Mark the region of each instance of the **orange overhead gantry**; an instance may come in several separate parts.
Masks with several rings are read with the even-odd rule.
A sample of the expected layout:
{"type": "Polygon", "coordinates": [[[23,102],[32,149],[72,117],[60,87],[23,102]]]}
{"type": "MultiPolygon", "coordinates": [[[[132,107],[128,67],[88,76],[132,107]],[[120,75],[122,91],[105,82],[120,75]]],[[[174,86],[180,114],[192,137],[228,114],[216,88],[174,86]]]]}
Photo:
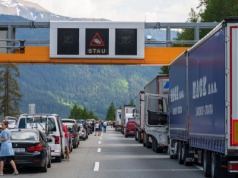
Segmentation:
{"type": "Polygon", "coordinates": [[[26,46],[24,52],[22,53],[18,50],[15,51],[15,53],[5,54],[0,54],[0,63],[18,63],[23,64],[27,63],[46,64],[50,63],[53,64],[97,64],[120,65],[167,65],[169,64],[177,57],[187,49],[186,47],[145,47],[145,52],[144,59],[107,59],[98,58],[92,59],[85,59],[81,58],[75,59],[66,58],[68,59],[56,58],[50,58],[49,50],[49,46],[26,46]]]}
{"type": "MultiPolygon", "coordinates": [[[[195,44],[199,39],[199,33],[200,29],[209,29],[213,28],[218,24],[213,22],[193,23],[162,23],[158,22],[154,23],[128,23],[106,22],[37,22],[31,21],[33,22],[0,22],[0,29],[0,41],[0,63],[35,64],[89,64],[104,65],[102,64],[111,65],[168,65],[177,57],[185,51],[188,47],[170,47],[174,44],[195,44]],[[86,39],[86,45],[84,41],[80,45],[81,52],[88,48],[87,36],[88,38],[93,33],[89,30],[93,27],[98,31],[101,24],[101,27],[109,29],[109,32],[99,32],[102,33],[106,33],[101,36],[107,36],[107,33],[115,36],[109,37],[109,42],[107,46],[110,46],[110,49],[116,49],[113,45],[117,44],[126,46],[128,41],[130,42],[128,35],[133,34],[135,29],[137,30],[137,54],[140,53],[139,57],[136,55],[128,55],[126,56],[122,54],[109,53],[106,58],[95,53],[95,55],[90,57],[87,53],[86,55],[79,54],[79,56],[58,56],[56,39],[63,39],[56,35],[60,33],[59,28],[76,30],[73,28],[77,28],[76,33],[72,36],[68,35],[69,33],[62,33],[64,35],[63,45],[61,49],[71,49],[72,45],[70,47],[64,46],[75,39],[86,39]],[[17,28],[26,28],[30,29],[41,28],[48,28],[50,32],[50,40],[44,41],[19,40],[15,39],[15,34],[17,28]],[[171,29],[194,29],[194,40],[190,41],[174,41],[171,37],[171,29]],[[144,33],[142,29],[166,29],[166,41],[154,41],[152,36],[144,40],[144,33]],[[159,43],[167,47],[159,47],[159,43]],[[125,34],[129,27],[130,31],[126,34],[125,34]],[[155,43],[157,47],[153,47],[155,43]]],[[[89,41],[92,48],[96,45],[101,46],[100,44],[91,44],[93,40],[89,38],[89,41]]],[[[105,44],[105,49],[108,50],[108,48],[105,44]]],[[[63,54],[60,51],[59,54],[63,54]]],[[[131,51],[127,49],[130,53],[131,51]]]]}

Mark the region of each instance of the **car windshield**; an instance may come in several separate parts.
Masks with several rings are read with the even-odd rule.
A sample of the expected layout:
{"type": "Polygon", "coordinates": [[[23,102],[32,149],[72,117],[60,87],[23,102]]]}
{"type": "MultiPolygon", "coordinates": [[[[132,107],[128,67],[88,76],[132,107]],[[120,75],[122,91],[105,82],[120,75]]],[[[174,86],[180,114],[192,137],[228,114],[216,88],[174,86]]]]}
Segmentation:
{"type": "Polygon", "coordinates": [[[68,127],[72,128],[73,124],[73,123],[64,122],[64,124],[68,127]]]}
{"type": "Polygon", "coordinates": [[[35,141],[39,140],[37,133],[32,131],[13,131],[11,132],[12,140],[22,140],[35,141]]]}
{"type": "Polygon", "coordinates": [[[136,119],[134,118],[128,118],[128,121],[134,121],[136,119]]]}
{"type": "Polygon", "coordinates": [[[9,125],[15,125],[16,123],[16,121],[14,120],[7,120],[9,125]]]}
{"type": "MultiPolygon", "coordinates": [[[[46,122],[47,118],[45,117],[37,116],[39,117],[34,117],[22,118],[20,119],[19,128],[37,128],[43,132],[45,132],[46,126],[46,122]]],[[[50,132],[56,131],[56,128],[55,119],[51,117],[48,117],[48,131],[52,131],[50,132]]]]}

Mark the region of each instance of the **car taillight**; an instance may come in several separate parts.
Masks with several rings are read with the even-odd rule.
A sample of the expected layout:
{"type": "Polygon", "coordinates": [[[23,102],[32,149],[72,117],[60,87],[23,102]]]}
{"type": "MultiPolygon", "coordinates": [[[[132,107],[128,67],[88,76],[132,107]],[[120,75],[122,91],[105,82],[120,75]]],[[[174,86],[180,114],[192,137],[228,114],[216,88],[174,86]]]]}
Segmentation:
{"type": "Polygon", "coordinates": [[[55,140],[55,144],[60,144],[60,137],[58,136],[54,136],[55,140]]]}
{"type": "Polygon", "coordinates": [[[34,146],[29,147],[26,149],[30,152],[38,151],[42,151],[42,149],[43,149],[41,144],[37,144],[34,146]]]}

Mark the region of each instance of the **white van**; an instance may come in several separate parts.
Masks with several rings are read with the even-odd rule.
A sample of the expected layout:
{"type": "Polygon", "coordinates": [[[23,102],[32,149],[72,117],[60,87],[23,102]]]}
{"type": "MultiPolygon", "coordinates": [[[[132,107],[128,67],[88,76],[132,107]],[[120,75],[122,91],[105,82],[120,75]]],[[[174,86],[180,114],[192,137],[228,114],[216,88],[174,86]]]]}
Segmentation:
{"type": "Polygon", "coordinates": [[[64,157],[64,153],[65,143],[64,141],[65,137],[62,128],[62,124],[61,120],[58,115],[54,114],[27,114],[21,114],[18,120],[17,127],[18,128],[34,128],[38,129],[47,135],[47,138],[50,138],[51,141],[47,143],[50,145],[51,149],[51,157],[56,159],[56,161],[61,162],[61,161],[64,157]]]}

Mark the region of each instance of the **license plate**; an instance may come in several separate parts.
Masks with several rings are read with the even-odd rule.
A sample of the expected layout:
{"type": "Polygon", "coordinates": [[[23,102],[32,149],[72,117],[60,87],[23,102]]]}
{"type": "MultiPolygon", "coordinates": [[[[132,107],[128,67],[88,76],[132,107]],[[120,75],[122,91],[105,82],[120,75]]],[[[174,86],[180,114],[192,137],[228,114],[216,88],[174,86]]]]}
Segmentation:
{"type": "Polygon", "coordinates": [[[14,152],[25,152],[25,148],[13,148],[14,152]]]}

